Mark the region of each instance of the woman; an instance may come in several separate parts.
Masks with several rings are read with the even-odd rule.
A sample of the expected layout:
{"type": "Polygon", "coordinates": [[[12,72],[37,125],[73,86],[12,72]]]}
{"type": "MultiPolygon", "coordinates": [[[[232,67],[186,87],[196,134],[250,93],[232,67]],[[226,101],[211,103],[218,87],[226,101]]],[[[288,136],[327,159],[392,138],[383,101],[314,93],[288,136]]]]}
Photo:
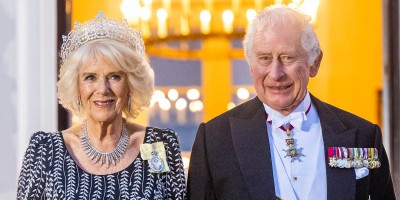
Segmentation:
{"type": "Polygon", "coordinates": [[[121,22],[107,19],[100,11],[95,20],[88,21],[82,24],[76,24],[75,29],[65,36],[61,51],[62,62],[58,85],[58,95],[59,101],[63,106],[81,119],[81,124],[60,132],[50,133],[38,132],[33,135],[25,155],[19,180],[17,198],[22,199],[180,199],[185,199],[185,178],[177,136],[175,132],[169,129],[160,129],[142,126],[128,121],[124,117],[135,118],[140,110],[148,105],[153,91],[154,83],[154,74],[144,54],[144,45],[139,32],[130,27],[126,21],[121,22]]]}

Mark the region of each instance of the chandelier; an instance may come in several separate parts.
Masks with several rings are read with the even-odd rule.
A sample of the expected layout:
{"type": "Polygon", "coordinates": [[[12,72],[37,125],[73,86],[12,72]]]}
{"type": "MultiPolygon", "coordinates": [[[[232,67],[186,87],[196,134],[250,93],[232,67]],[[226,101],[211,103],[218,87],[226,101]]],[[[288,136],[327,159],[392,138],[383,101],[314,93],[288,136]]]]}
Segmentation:
{"type": "Polygon", "coordinates": [[[171,41],[186,41],[196,39],[202,39],[222,35],[229,38],[242,38],[249,23],[258,12],[268,5],[277,4],[284,4],[298,8],[312,17],[313,21],[315,22],[319,0],[214,0],[123,0],[120,6],[120,8],[124,16],[132,26],[141,30],[146,43],[146,46],[171,41]]]}
{"type": "Polygon", "coordinates": [[[248,99],[255,93],[254,89],[248,85],[234,84],[231,76],[234,72],[233,60],[245,60],[241,41],[249,24],[257,13],[267,6],[275,4],[284,4],[301,10],[312,17],[315,24],[319,0],[123,0],[119,6],[124,16],[133,27],[141,31],[145,43],[147,55],[170,60],[201,60],[201,85],[194,84],[189,87],[173,86],[158,86],[152,104],[154,109],[161,109],[154,113],[161,114],[172,110],[176,111],[179,119],[180,114],[185,113],[186,108],[190,109],[190,113],[198,114],[202,112],[203,118],[207,120],[248,99]],[[199,96],[194,99],[188,95],[191,90],[198,92],[199,96]],[[170,97],[171,90],[178,95],[170,97]],[[218,89],[214,88],[218,84],[218,89]]]}

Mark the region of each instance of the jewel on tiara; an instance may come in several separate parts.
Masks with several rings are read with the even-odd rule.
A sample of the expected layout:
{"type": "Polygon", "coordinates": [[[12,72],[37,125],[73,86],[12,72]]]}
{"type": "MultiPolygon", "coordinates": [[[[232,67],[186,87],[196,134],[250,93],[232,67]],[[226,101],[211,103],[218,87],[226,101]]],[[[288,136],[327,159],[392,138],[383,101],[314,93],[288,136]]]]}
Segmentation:
{"type": "Polygon", "coordinates": [[[129,26],[129,25],[126,19],[120,21],[109,19],[100,11],[94,20],[87,21],[82,24],[76,22],[74,28],[67,36],[63,35],[63,43],[61,49],[61,54],[62,64],[70,55],[70,54],[80,47],[88,42],[99,39],[111,38],[126,43],[134,48],[138,56],[143,57],[145,50],[144,43],[141,37],[141,33],[129,26]]]}

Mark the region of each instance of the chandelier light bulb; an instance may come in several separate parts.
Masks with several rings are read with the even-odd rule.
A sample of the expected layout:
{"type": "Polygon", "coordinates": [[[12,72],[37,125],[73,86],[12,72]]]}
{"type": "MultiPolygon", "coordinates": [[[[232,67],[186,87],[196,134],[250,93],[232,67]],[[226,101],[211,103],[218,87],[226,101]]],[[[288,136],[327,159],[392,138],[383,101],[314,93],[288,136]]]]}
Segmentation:
{"type": "Polygon", "coordinates": [[[146,7],[144,7],[140,9],[140,18],[145,21],[148,21],[150,19],[151,13],[150,9],[146,7]]]}
{"type": "Polygon", "coordinates": [[[305,13],[312,17],[312,23],[316,23],[317,14],[319,3],[321,1],[317,0],[304,0],[302,4],[299,7],[300,10],[305,13]]]}
{"type": "Polygon", "coordinates": [[[172,101],[174,101],[178,99],[179,95],[178,91],[175,89],[170,89],[168,92],[168,98],[172,101]]]}
{"type": "Polygon", "coordinates": [[[203,10],[202,12],[201,10],[200,17],[201,25],[200,29],[203,34],[209,34],[211,31],[210,27],[211,15],[209,11],[207,10],[203,10]]]}
{"type": "Polygon", "coordinates": [[[222,15],[223,25],[224,23],[224,29],[225,33],[229,33],[228,34],[233,32],[233,24],[234,16],[233,12],[229,10],[225,10],[222,15]]]}
{"type": "Polygon", "coordinates": [[[257,13],[254,9],[248,9],[246,12],[246,17],[248,21],[249,24],[252,20],[253,20],[257,13]]]}
{"type": "Polygon", "coordinates": [[[159,101],[159,106],[161,109],[166,111],[170,109],[171,108],[171,104],[169,100],[165,98],[159,101]]]}
{"type": "Polygon", "coordinates": [[[165,96],[164,92],[163,92],[160,90],[155,90],[152,97],[153,98],[157,101],[161,101],[160,100],[165,98],[165,96]]]}
{"type": "Polygon", "coordinates": [[[235,103],[231,102],[229,102],[227,106],[227,109],[230,110],[236,106],[235,103]]]}
{"type": "Polygon", "coordinates": [[[165,9],[161,8],[157,10],[157,17],[159,21],[166,21],[166,20],[168,16],[167,11],[165,9]]]}
{"type": "Polygon", "coordinates": [[[152,0],[143,0],[144,5],[148,6],[152,4],[152,0]]]}
{"type": "Polygon", "coordinates": [[[222,15],[223,22],[228,24],[233,22],[234,18],[234,15],[232,11],[230,10],[225,10],[222,15]]]}
{"type": "Polygon", "coordinates": [[[189,89],[187,92],[187,96],[189,100],[197,100],[200,96],[200,94],[199,90],[192,88],[194,89],[189,89]]]}
{"type": "Polygon", "coordinates": [[[136,26],[138,25],[139,16],[138,12],[135,12],[135,10],[140,10],[140,6],[138,1],[136,0],[123,0],[120,6],[120,9],[123,14],[130,24],[132,24],[136,26]]]}
{"type": "Polygon", "coordinates": [[[208,10],[205,10],[201,11],[200,15],[200,19],[202,23],[209,23],[211,19],[211,15],[209,11],[208,10]]]}
{"type": "Polygon", "coordinates": [[[239,88],[237,91],[237,95],[239,99],[245,100],[249,98],[250,95],[248,90],[245,88],[239,88]]]}
{"type": "Polygon", "coordinates": [[[203,109],[203,105],[202,101],[198,100],[194,101],[193,101],[189,104],[189,108],[191,112],[197,112],[202,110],[203,109]]]}
{"type": "Polygon", "coordinates": [[[176,101],[175,106],[177,110],[184,110],[187,106],[187,101],[185,99],[181,98],[180,98],[176,101]]]}

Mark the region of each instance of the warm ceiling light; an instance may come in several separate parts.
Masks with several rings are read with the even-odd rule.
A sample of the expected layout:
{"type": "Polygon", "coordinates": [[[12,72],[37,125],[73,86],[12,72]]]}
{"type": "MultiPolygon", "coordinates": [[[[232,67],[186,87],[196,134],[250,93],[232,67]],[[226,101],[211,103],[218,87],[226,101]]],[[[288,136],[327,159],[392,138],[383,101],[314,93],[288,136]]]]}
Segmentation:
{"type": "Polygon", "coordinates": [[[135,10],[140,10],[141,8],[139,3],[138,0],[123,0],[120,6],[120,9],[123,14],[130,24],[132,24],[137,25],[139,22],[139,16],[138,12],[135,12],[135,10]]]}
{"type": "Polygon", "coordinates": [[[161,100],[160,99],[159,106],[162,110],[166,110],[166,111],[170,109],[171,108],[171,104],[169,100],[165,98],[161,100]]]}
{"type": "Polygon", "coordinates": [[[223,22],[226,23],[232,23],[234,19],[234,16],[232,11],[230,10],[225,10],[222,15],[223,22]]]}
{"type": "Polygon", "coordinates": [[[199,90],[192,88],[194,89],[189,89],[187,92],[187,96],[189,100],[197,100],[200,96],[200,94],[199,90]]]}
{"type": "Polygon", "coordinates": [[[179,96],[179,94],[177,90],[175,89],[170,89],[168,92],[168,98],[173,101],[175,101],[179,96]]]}
{"type": "Polygon", "coordinates": [[[204,10],[200,12],[200,17],[201,25],[200,29],[203,34],[209,34],[210,32],[210,27],[211,15],[209,11],[208,10],[204,10]]]}
{"type": "Polygon", "coordinates": [[[200,12],[200,18],[201,22],[205,23],[209,23],[211,19],[211,15],[209,11],[208,10],[204,10],[200,12]]]}
{"type": "Polygon", "coordinates": [[[237,94],[238,98],[243,99],[241,100],[245,100],[248,99],[250,94],[249,95],[249,91],[245,88],[240,88],[237,90],[237,94]]]}
{"type": "Polygon", "coordinates": [[[246,12],[246,17],[248,21],[249,25],[252,20],[253,20],[257,13],[256,12],[254,9],[248,9],[246,12]]]}
{"type": "Polygon", "coordinates": [[[150,9],[146,7],[142,7],[140,10],[140,18],[145,21],[148,21],[150,19],[151,13],[150,9]]]}
{"type": "Polygon", "coordinates": [[[319,4],[319,0],[304,0],[302,4],[299,7],[299,9],[303,11],[305,13],[311,16],[312,20],[312,23],[315,23],[317,18],[317,12],[319,4]]]}
{"type": "Polygon", "coordinates": [[[232,33],[233,29],[233,26],[234,16],[233,12],[229,10],[225,10],[222,15],[222,19],[224,24],[224,29],[225,33],[232,33]]]}
{"type": "Polygon", "coordinates": [[[187,101],[185,99],[181,98],[180,98],[176,101],[175,106],[177,110],[184,110],[187,106],[187,101]]]}
{"type": "Polygon", "coordinates": [[[202,110],[203,109],[203,105],[202,101],[198,100],[194,101],[193,101],[189,104],[189,108],[191,112],[197,112],[202,110]]]}
{"type": "Polygon", "coordinates": [[[227,109],[230,110],[236,106],[235,103],[231,102],[229,102],[227,106],[227,109]]]}

